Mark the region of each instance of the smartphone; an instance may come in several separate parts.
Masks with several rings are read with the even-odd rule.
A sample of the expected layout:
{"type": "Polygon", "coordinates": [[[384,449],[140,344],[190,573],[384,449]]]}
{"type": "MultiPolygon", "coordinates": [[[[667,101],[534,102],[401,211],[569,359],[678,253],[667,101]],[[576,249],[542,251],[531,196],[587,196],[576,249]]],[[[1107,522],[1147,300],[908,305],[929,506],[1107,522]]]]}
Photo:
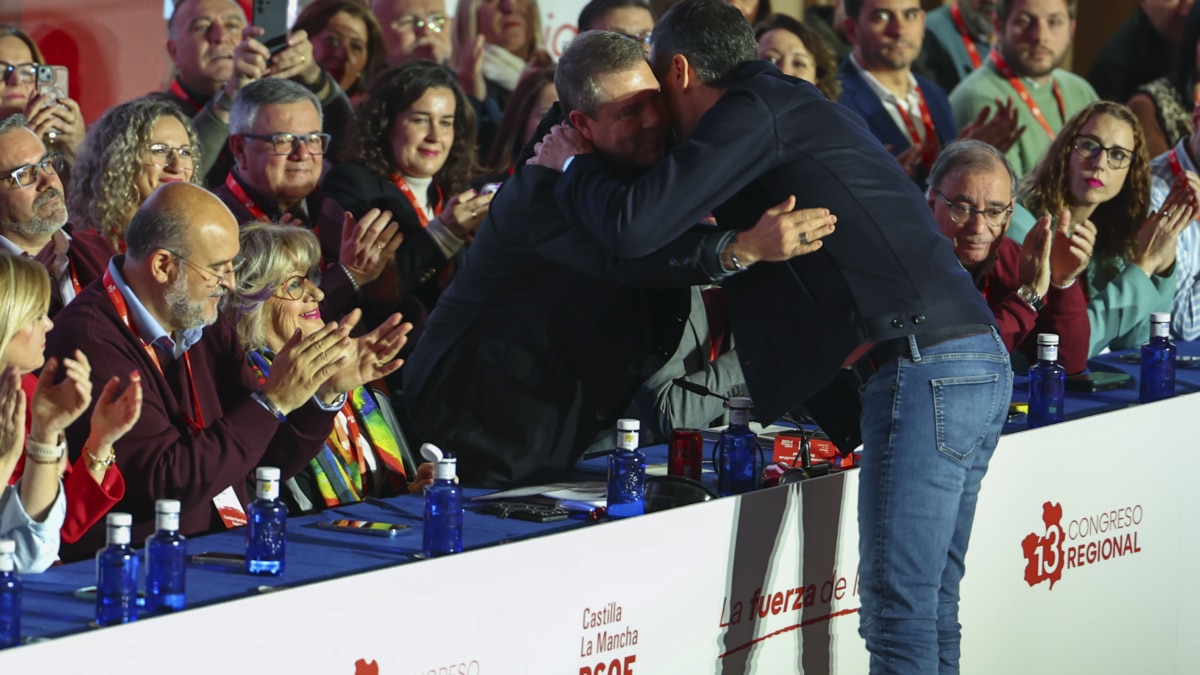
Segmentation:
{"type": "Polygon", "coordinates": [[[252,24],[265,30],[264,34],[258,38],[269,50],[272,55],[287,47],[287,37],[290,29],[298,15],[298,0],[253,0],[252,9],[252,24]]]}
{"type": "Polygon", "coordinates": [[[482,195],[494,193],[498,191],[502,185],[499,181],[494,183],[487,183],[480,189],[479,194],[482,195]]]}
{"type": "Polygon", "coordinates": [[[1075,392],[1093,393],[1118,389],[1123,387],[1134,378],[1128,374],[1116,372],[1090,372],[1066,377],[1066,389],[1075,392]]]}
{"type": "Polygon", "coordinates": [[[189,558],[193,564],[204,565],[244,566],[246,561],[244,554],[237,553],[215,552],[205,552],[193,555],[189,558]]]}
{"type": "Polygon", "coordinates": [[[321,522],[317,525],[322,529],[384,537],[393,537],[410,530],[410,525],[382,522],[345,519],[321,522]]]}
{"type": "Polygon", "coordinates": [[[67,67],[51,65],[38,65],[36,75],[36,88],[38,94],[47,94],[48,98],[44,106],[48,107],[57,103],[61,99],[69,97],[69,75],[67,67]]]}

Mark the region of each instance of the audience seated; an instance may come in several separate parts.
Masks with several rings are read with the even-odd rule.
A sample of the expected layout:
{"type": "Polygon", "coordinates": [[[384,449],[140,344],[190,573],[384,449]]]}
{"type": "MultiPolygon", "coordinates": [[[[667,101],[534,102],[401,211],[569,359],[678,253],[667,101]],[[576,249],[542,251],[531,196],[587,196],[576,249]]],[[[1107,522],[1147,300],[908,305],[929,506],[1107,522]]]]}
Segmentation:
{"type": "Polygon", "coordinates": [[[498,129],[489,154],[484,165],[487,174],[474,181],[476,187],[492,182],[502,182],[514,171],[514,161],[522,148],[530,139],[541,120],[558,99],[554,83],[555,66],[544,68],[530,71],[523,77],[513,93],[498,129]]]}
{"type": "Polygon", "coordinates": [[[1193,4],[1193,0],[1140,0],[1132,15],[1111,37],[1092,62],[1087,78],[1100,98],[1120,102],[1127,101],[1141,86],[1168,74],[1173,68],[1179,52],[1187,15],[1193,4]]]}
{"type": "MultiPolygon", "coordinates": [[[[459,60],[459,80],[465,92],[478,100],[495,99],[501,111],[506,107],[508,99],[526,68],[538,68],[550,65],[554,62],[542,43],[541,13],[536,0],[459,0],[455,11],[454,50],[459,60]]],[[[482,154],[486,154],[490,147],[481,143],[482,154]]]]}
{"type": "Polygon", "coordinates": [[[982,65],[988,58],[995,38],[996,0],[951,0],[934,9],[928,10],[923,44],[916,68],[947,92],[951,92],[963,78],[982,65]]]}
{"type": "Polygon", "coordinates": [[[347,95],[354,97],[365,93],[367,80],[383,65],[385,53],[384,38],[378,21],[361,0],[317,0],[303,10],[292,27],[294,31],[305,31],[313,45],[313,57],[323,70],[333,78],[347,95]]]}
{"type": "Polygon", "coordinates": [[[32,38],[20,28],[12,25],[0,24],[0,68],[4,68],[0,89],[0,118],[18,113],[25,114],[28,124],[48,148],[62,153],[68,165],[74,162],[75,155],[84,138],[86,129],[79,104],[74,99],[49,92],[38,93],[35,84],[36,66],[46,64],[42,53],[32,38]]]}
{"type": "MultiPolygon", "coordinates": [[[[293,335],[277,354],[270,376],[260,383],[250,370],[233,325],[219,317],[216,304],[234,286],[239,257],[238,223],[220,200],[196,185],[176,183],[162,186],[138,209],[126,233],[127,253],[113,258],[102,280],[90,284],[57,318],[57,327],[47,338],[47,353],[60,358],[80,350],[90,355],[94,384],[136,372],[141,374],[144,394],[142,416],[121,441],[121,463],[127,490],[117,509],[134,514],[134,542],[153,532],[155,499],[168,498],[181,500],[180,530],[185,536],[243,523],[248,478],[259,465],[280,467],[285,479],[302,470],[321,448],[345,399],[331,379],[339,359],[347,358],[366,374],[374,374],[384,356],[375,349],[357,346],[347,335],[357,322],[357,312],[308,336],[293,335]]],[[[103,544],[103,527],[92,527],[69,552],[73,555],[88,555],[103,544]]],[[[89,425],[77,421],[66,432],[73,452],[82,447],[89,425]]]]}
{"type": "MultiPolygon", "coordinates": [[[[241,233],[241,254],[247,260],[239,271],[236,290],[223,300],[223,313],[235,324],[251,368],[262,383],[269,377],[271,365],[296,330],[310,336],[324,325],[317,305],[324,295],[313,279],[319,276],[320,245],[313,234],[301,228],[259,223],[244,227],[241,233]]],[[[288,503],[303,512],[360,501],[368,496],[387,497],[419,490],[432,481],[432,465],[424,465],[422,475],[410,477],[416,481],[410,486],[399,438],[388,425],[376,394],[361,382],[356,364],[333,377],[350,394],[335,418],[334,427],[318,454],[285,485],[288,503]]],[[[384,355],[392,360],[383,371],[390,372],[400,367],[402,360],[393,358],[403,344],[408,326],[404,325],[384,355]]]]}
{"type": "Polygon", "coordinates": [[[80,350],[62,359],[44,357],[43,348],[47,332],[52,326],[45,313],[50,296],[50,281],[44,269],[27,258],[0,254],[0,402],[0,537],[18,540],[18,570],[40,572],[57,558],[60,539],[73,543],[125,495],[124,479],[116,466],[115,445],[139,417],[142,400],[140,377],[136,371],[129,374],[123,393],[118,376],[106,381],[90,417],[90,432],[73,468],[67,466],[64,430],[82,415],[92,398],[89,362],[80,350]],[[61,369],[62,382],[53,384],[61,369]]]}
{"type": "Polygon", "coordinates": [[[351,111],[348,99],[335,80],[323,70],[313,57],[313,46],[304,30],[289,34],[287,47],[273,55],[257,38],[263,34],[263,29],[248,25],[242,7],[233,0],[181,0],[168,23],[167,49],[176,70],[176,76],[164,96],[173,101],[193,120],[192,126],[200,141],[201,163],[198,168],[202,183],[212,188],[224,182],[233,158],[226,149],[229,132],[229,111],[238,92],[246,85],[262,78],[294,79],[316,95],[323,110],[324,130],[336,141],[349,121],[351,111]]]}
{"type": "MultiPolygon", "coordinates": [[[[323,309],[330,318],[338,318],[358,306],[370,312],[367,324],[376,325],[406,298],[398,285],[393,257],[403,238],[388,211],[367,210],[357,222],[335,201],[317,189],[330,136],[322,133],[321,109],[316,96],[302,86],[286,80],[271,78],[248,84],[239,94],[230,113],[230,144],[236,163],[223,184],[213,192],[228,206],[240,224],[257,220],[285,222],[312,230],[321,241],[325,266],[322,287],[326,295],[323,309]]],[[[404,309],[412,319],[423,315],[423,309],[404,309]]]]}
{"type": "Polygon", "coordinates": [[[953,242],[956,257],[973,278],[993,312],[1005,345],[1013,357],[1014,369],[1022,371],[1037,359],[1037,334],[1048,332],[1061,336],[1059,360],[1069,373],[1082,372],[1087,366],[1089,327],[1082,284],[1075,281],[1087,268],[1096,233],[1090,221],[1078,224],[1070,237],[1066,236],[1069,218],[1059,219],[1057,231],[1052,231],[1052,216],[1045,214],[1021,245],[1004,236],[1013,210],[1017,181],[1005,156],[993,147],[979,141],[965,140],[946,145],[931,170],[928,200],[942,233],[953,242]]]}
{"type": "MultiPolygon", "coordinates": [[[[1172,309],[1172,333],[1178,338],[1188,340],[1200,339],[1200,224],[1193,220],[1184,226],[1178,238],[1174,257],[1176,285],[1172,309]]],[[[1191,185],[1192,192],[1200,195],[1200,180],[1197,176],[1200,161],[1200,132],[1194,131],[1181,140],[1169,151],[1153,159],[1150,164],[1150,209],[1155,212],[1164,210],[1172,192],[1182,188],[1183,184],[1191,185]]],[[[1200,121],[1200,106],[1192,111],[1193,123],[1200,121]]]]}
{"type": "Polygon", "coordinates": [[[591,30],[604,30],[618,33],[639,42],[649,52],[652,33],[655,21],[654,15],[648,3],[644,0],[593,0],[586,4],[580,12],[576,25],[580,32],[591,30]]]}
{"type": "Polygon", "coordinates": [[[446,13],[445,0],[371,0],[370,7],[382,29],[386,52],[386,65],[395,67],[411,59],[427,60],[445,66],[454,66],[451,60],[453,49],[453,19],[446,13]]]}
{"type": "Polygon", "coordinates": [[[1090,333],[1089,358],[1109,348],[1114,350],[1136,348],[1148,339],[1150,312],[1170,312],[1176,289],[1175,249],[1178,235],[1197,213],[1197,199],[1190,182],[1176,182],[1159,211],[1149,212],[1150,187],[1149,164],[1143,133],[1131,110],[1120,104],[1100,100],[1088,105],[1066,124],[1030,177],[1021,185],[1021,202],[1030,213],[1015,219],[1008,235],[1021,242],[1032,227],[1032,218],[1069,212],[1070,231],[1089,219],[1097,229],[1093,254],[1086,276],[1090,333]]]}
{"type": "Polygon", "coordinates": [[[71,177],[69,211],[75,214],[73,225],[75,238],[103,252],[99,266],[89,270],[84,284],[100,276],[107,265],[109,257],[125,249],[125,231],[136,210],[158,186],[173,182],[199,183],[200,175],[196,172],[199,150],[197,138],[191,128],[190,121],[174,103],[154,97],[142,97],[113,106],[90,128],[71,177]]]}
{"type": "Polygon", "coordinates": [[[436,64],[416,59],[380,74],[371,84],[366,99],[358,106],[356,127],[347,149],[346,161],[334,168],[323,181],[323,192],[357,218],[381,210],[396,219],[405,240],[396,256],[394,270],[405,293],[414,293],[431,310],[448,278],[450,261],[472,240],[493,196],[466,189],[473,171],[474,115],[452,73],[436,64]]]}
{"type": "Polygon", "coordinates": [[[841,84],[837,77],[838,62],[833,51],[821,36],[807,25],[786,14],[775,13],[769,15],[757,24],[755,30],[759,58],[773,62],[783,73],[811,82],[831,100],[838,100],[841,92],[841,84]]]}
{"type": "Polygon", "coordinates": [[[110,254],[107,245],[99,239],[73,238],[64,229],[68,219],[59,172],[64,167],[60,152],[49,153],[36,133],[26,126],[27,120],[19,112],[0,120],[0,247],[0,251],[19,256],[33,256],[46,267],[52,277],[51,316],[74,298],[83,285],[101,274],[110,254]]]}
{"type": "Polygon", "coordinates": [[[1009,100],[1017,113],[1019,137],[1006,154],[1019,178],[1030,172],[1068,119],[1097,97],[1091,86],[1084,79],[1059,68],[1070,49],[1075,27],[1076,0],[998,0],[998,44],[982,67],[971,73],[949,95],[956,123],[961,127],[977,117],[982,109],[1009,100]]]}
{"type": "Polygon", "coordinates": [[[1200,5],[1194,5],[1188,16],[1173,68],[1169,74],[1140,86],[1128,101],[1128,105],[1140,121],[1145,132],[1149,154],[1154,157],[1167,152],[1181,140],[1193,132],[1192,112],[1195,107],[1195,101],[1200,92],[1197,88],[1196,76],[1200,66],[1200,5]]]}

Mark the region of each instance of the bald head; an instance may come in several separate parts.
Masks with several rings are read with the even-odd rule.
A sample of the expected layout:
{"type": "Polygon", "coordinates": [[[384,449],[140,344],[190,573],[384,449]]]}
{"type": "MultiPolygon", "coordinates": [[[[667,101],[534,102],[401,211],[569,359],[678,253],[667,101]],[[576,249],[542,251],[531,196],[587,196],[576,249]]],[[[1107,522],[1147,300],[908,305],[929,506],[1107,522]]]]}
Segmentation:
{"type": "Polygon", "coordinates": [[[138,209],[129,226],[126,236],[128,258],[135,260],[144,260],[158,249],[168,249],[186,257],[193,247],[192,242],[202,234],[202,230],[223,230],[237,240],[237,222],[227,206],[211,193],[197,185],[179,182],[166,184],[156,189],[138,209]]]}

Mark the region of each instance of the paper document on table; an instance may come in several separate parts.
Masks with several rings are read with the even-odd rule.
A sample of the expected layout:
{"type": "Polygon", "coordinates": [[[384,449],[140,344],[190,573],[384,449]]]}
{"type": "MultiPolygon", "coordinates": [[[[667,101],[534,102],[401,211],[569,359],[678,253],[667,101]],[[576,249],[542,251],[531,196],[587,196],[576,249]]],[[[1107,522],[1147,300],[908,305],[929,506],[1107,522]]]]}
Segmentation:
{"type": "Polygon", "coordinates": [[[471,499],[482,501],[502,499],[515,499],[539,496],[557,500],[586,503],[596,506],[605,506],[607,498],[607,487],[605,482],[599,481],[589,482],[567,482],[521,487],[474,497],[471,499]]]}

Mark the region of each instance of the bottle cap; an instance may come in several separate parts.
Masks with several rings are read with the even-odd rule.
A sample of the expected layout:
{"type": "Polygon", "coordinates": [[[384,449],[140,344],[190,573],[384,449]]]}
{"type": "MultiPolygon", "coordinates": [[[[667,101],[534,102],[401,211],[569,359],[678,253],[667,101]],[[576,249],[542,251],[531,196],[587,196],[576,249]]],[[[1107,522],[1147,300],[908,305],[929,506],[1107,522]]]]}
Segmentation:
{"type": "Polygon", "coordinates": [[[181,511],[181,505],[179,500],[167,499],[161,499],[156,501],[155,510],[156,514],[179,514],[181,511]]]}
{"type": "Polygon", "coordinates": [[[639,419],[623,418],[618,420],[616,429],[619,431],[640,431],[640,423],[639,419]]]}
{"type": "Polygon", "coordinates": [[[1037,344],[1042,345],[1058,345],[1060,340],[1059,335],[1052,333],[1039,333],[1037,339],[1037,344]]]}
{"type": "Polygon", "coordinates": [[[423,443],[420,451],[422,456],[425,460],[436,464],[442,460],[445,456],[445,454],[438,446],[431,443],[423,443]]]}
{"type": "Polygon", "coordinates": [[[731,397],[728,402],[727,407],[732,410],[733,409],[748,410],[753,407],[751,398],[747,397],[731,397]]]}
{"type": "Polygon", "coordinates": [[[456,476],[456,466],[457,462],[455,457],[449,457],[438,460],[435,465],[434,474],[435,480],[453,480],[456,476]]]}
{"type": "Polygon", "coordinates": [[[16,542],[11,539],[0,539],[0,555],[9,554],[15,554],[16,548],[16,542]]]}
{"type": "Polygon", "coordinates": [[[1170,312],[1151,312],[1150,315],[1150,321],[1153,323],[1169,323],[1171,319],[1170,312]]]}
{"type": "Polygon", "coordinates": [[[107,526],[112,527],[130,527],[132,524],[132,516],[130,513],[116,512],[111,512],[107,514],[106,521],[107,526]]]}
{"type": "Polygon", "coordinates": [[[280,469],[276,467],[263,466],[261,467],[257,467],[255,473],[257,481],[267,480],[280,481],[281,472],[280,469]]]}

